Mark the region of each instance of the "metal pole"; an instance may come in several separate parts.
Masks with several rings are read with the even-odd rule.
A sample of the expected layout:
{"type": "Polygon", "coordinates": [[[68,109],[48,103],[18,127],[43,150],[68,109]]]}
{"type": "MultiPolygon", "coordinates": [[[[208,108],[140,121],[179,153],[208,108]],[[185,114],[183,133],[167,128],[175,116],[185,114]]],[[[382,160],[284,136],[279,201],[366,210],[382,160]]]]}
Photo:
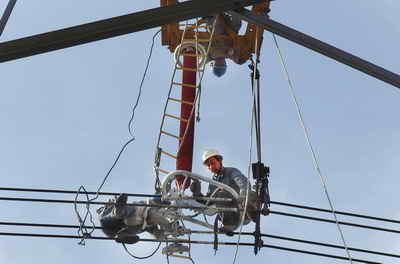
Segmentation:
{"type": "Polygon", "coordinates": [[[249,23],[256,24],[264,29],[296,43],[319,53],[367,74],[373,77],[390,84],[400,89],[400,75],[394,73],[374,64],[360,58],[335,47],[312,37],[289,27],[272,20],[265,16],[256,15],[244,9],[237,11],[230,11],[227,13],[233,13],[249,23]]]}
{"type": "Polygon", "coordinates": [[[8,4],[0,20],[0,36],[1,36],[7,23],[10,16],[15,5],[17,0],[9,0],[8,4]]]}
{"type": "MultiPolygon", "coordinates": [[[[183,68],[182,83],[188,86],[182,85],[181,98],[182,101],[181,106],[181,112],[180,131],[179,135],[181,139],[179,142],[180,146],[178,155],[176,163],[176,169],[181,170],[192,171],[193,153],[195,122],[194,123],[195,118],[191,115],[192,111],[194,114],[196,92],[196,88],[192,88],[196,86],[196,79],[197,57],[193,56],[184,56],[183,61],[183,68]],[[186,69],[193,69],[191,70],[184,70],[186,69]]],[[[185,177],[180,175],[176,176],[176,180],[179,185],[182,185],[185,177]]],[[[189,187],[190,181],[187,181],[185,187],[189,187]]]]}

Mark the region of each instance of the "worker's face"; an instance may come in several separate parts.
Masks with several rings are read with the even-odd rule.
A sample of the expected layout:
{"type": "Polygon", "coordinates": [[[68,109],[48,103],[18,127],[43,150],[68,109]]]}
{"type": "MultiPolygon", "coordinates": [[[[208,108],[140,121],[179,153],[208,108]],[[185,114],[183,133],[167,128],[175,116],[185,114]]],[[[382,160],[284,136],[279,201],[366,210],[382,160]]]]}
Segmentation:
{"type": "Polygon", "coordinates": [[[226,62],[224,57],[219,57],[221,58],[215,58],[214,63],[215,66],[226,66],[226,62]]]}
{"type": "Polygon", "coordinates": [[[219,173],[219,170],[220,172],[222,166],[221,161],[220,161],[215,157],[211,157],[205,162],[205,166],[213,173],[219,173]]]}

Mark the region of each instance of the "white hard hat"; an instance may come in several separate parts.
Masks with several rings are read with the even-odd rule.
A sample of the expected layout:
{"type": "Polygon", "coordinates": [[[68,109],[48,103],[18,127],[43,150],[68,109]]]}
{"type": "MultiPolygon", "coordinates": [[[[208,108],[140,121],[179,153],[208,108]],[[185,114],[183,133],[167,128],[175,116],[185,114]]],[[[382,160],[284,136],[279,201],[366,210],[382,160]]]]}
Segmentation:
{"type": "Polygon", "coordinates": [[[207,150],[203,153],[202,157],[203,165],[209,158],[217,156],[221,158],[222,160],[222,156],[218,151],[218,150],[213,149],[209,149],[207,150]]]}

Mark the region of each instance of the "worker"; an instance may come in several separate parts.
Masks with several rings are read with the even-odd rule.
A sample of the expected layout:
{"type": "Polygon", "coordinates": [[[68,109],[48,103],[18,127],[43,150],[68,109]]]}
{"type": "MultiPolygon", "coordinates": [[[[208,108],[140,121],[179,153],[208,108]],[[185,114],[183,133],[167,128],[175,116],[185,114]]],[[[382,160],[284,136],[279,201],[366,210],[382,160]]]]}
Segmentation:
{"type": "Polygon", "coordinates": [[[212,65],[213,69],[213,73],[218,77],[222,76],[226,73],[227,67],[226,58],[230,59],[238,64],[243,64],[246,60],[241,60],[237,51],[233,47],[233,39],[229,36],[235,35],[238,33],[241,27],[241,19],[236,16],[223,13],[217,16],[211,16],[203,18],[212,30],[214,23],[215,19],[217,19],[214,30],[214,36],[208,56],[207,61],[213,61],[212,65]]]}
{"type": "Polygon", "coordinates": [[[133,244],[139,242],[139,234],[143,232],[148,232],[153,235],[156,239],[165,239],[168,232],[171,233],[176,233],[181,228],[177,222],[170,219],[166,208],[152,207],[146,206],[146,204],[158,204],[154,200],[149,202],[141,201],[133,205],[127,205],[127,194],[122,194],[114,199],[110,199],[106,205],[98,209],[97,212],[103,232],[109,237],[114,238],[116,242],[122,243],[133,244]]]}
{"type": "MultiPolygon", "coordinates": [[[[234,189],[239,194],[239,205],[243,208],[247,196],[248,198],[246,216],[243,224],[248,224],[251,220],[255,221],[256,209],[256,195],[254,191],[250,190],[250,186],[248,180],[238,169],[230,167],[223,167],[223,157],[216,149],[210,149],[203,152],[202,159],[203,165],[207,167],[209,171],[213,173],[213,180],[223,183],[234,189]]],[[[222,219],[223,226],[219,231],[229,234],[235,230],[241,223],[241,214],[234,212],[224,212],[219,214],[222,219]]],[[[206,197],[221,198],[232,198],[230,194],[225,191],[221,191],[214,193],[217,189],[217,187],[210,184],[206,197]]],[[[201,185],[199,181],[193,181],[190,187],[194,197],[202,197],[201,189],[201,185]]],[[[218,206],[224,207],[235,206],[231,203],[219,202],[215,204],[218,206]]]]}

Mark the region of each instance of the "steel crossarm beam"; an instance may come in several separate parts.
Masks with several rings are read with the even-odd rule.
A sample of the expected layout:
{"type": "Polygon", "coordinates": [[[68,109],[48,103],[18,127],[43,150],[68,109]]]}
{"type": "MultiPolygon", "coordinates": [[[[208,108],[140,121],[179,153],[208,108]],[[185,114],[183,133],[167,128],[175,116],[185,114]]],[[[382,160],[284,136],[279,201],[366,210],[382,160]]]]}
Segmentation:
{"type": "Polygon", "coordinates": [[[131,33],[181,21],[235,9],[256,4],[266,0],[192,0],[173,5],[150,9],[143,11],[98,21],[58,30],[0,43],[0,62],[8,61],[70,47],[131,33]]]}
{"type": "Polygon", "coordinates": [[[362,59],[349,53],[335,47],[289,27],[279,23],[267,17],[253,14],[245,9],[238,11],[229,11],[229,13],[233,13],[249,23],[255,24],[261,27],[265,30],[273,33],[319,53],[367,74],[371,76],[394,86],[400,89],[400,75],[387,70],[379,66],[362,59]]]}

